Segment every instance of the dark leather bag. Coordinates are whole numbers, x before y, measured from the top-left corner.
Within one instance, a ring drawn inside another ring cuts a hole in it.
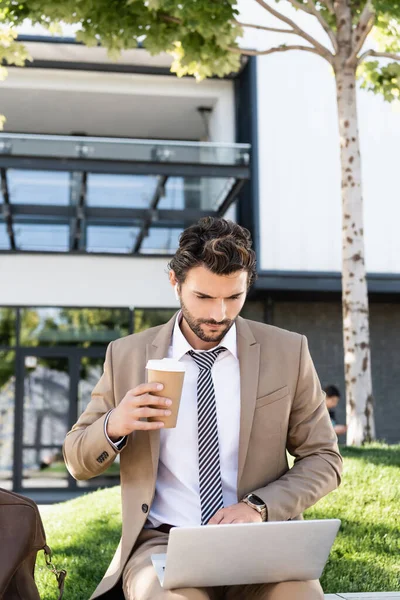
[[[51,550],[46,544],[45,532],[37,505],[32,500],[12,492],[0,488],[0,600],[41,600],[34,578],[35,563],[38,551],[44,550],[47,565],[56,576],[60,594],[58,600],[62,599],[66,570],[57,571],[51,563]]]

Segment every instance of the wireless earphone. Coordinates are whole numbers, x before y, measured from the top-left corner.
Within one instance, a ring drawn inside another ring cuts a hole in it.
[[[177,300],[181,299],[179,298],[178,287],[178,283],[176,283],[174,287],[175,296]]]

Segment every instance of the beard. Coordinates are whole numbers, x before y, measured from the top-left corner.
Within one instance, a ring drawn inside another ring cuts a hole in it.
[[[180,296],[180,301],[183,318],[184,318],[192,331],[198,338],[205,342],[218,343],[223,339],[235,322],[237,317],[232,320],[227,318],[219,323],[211,319],[196,319],[189,311],[185,305],[181,297]],[[205,324],[210,325],[223,325],[220,331],[213,334],[209,334],[205,333],[201,326]]]

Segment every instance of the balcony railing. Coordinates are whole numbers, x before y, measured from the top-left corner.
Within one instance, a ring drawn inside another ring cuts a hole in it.
[[[177,247],[179,235],[183,228],[205,215],[223,216],[236,198],[243,184],[250,176],[250,146],[246,144],[224,144],[45,135],[12,134],[2,133],[0,137],[1,208],[0,217],[0,250],[11,251],[102,252],[141,254],[172,254]]]

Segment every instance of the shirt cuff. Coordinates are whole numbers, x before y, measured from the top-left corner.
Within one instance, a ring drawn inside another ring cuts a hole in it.
[[[125,444],[126,440],[126,436],[122,437],[118,441],[114,442],[111,440],[107,433],[107,427],[110,415],[114,409],[111,409],[107,414],[104,423],[104,433],[107,440],[114,450],[119,453],[123,448]]]

